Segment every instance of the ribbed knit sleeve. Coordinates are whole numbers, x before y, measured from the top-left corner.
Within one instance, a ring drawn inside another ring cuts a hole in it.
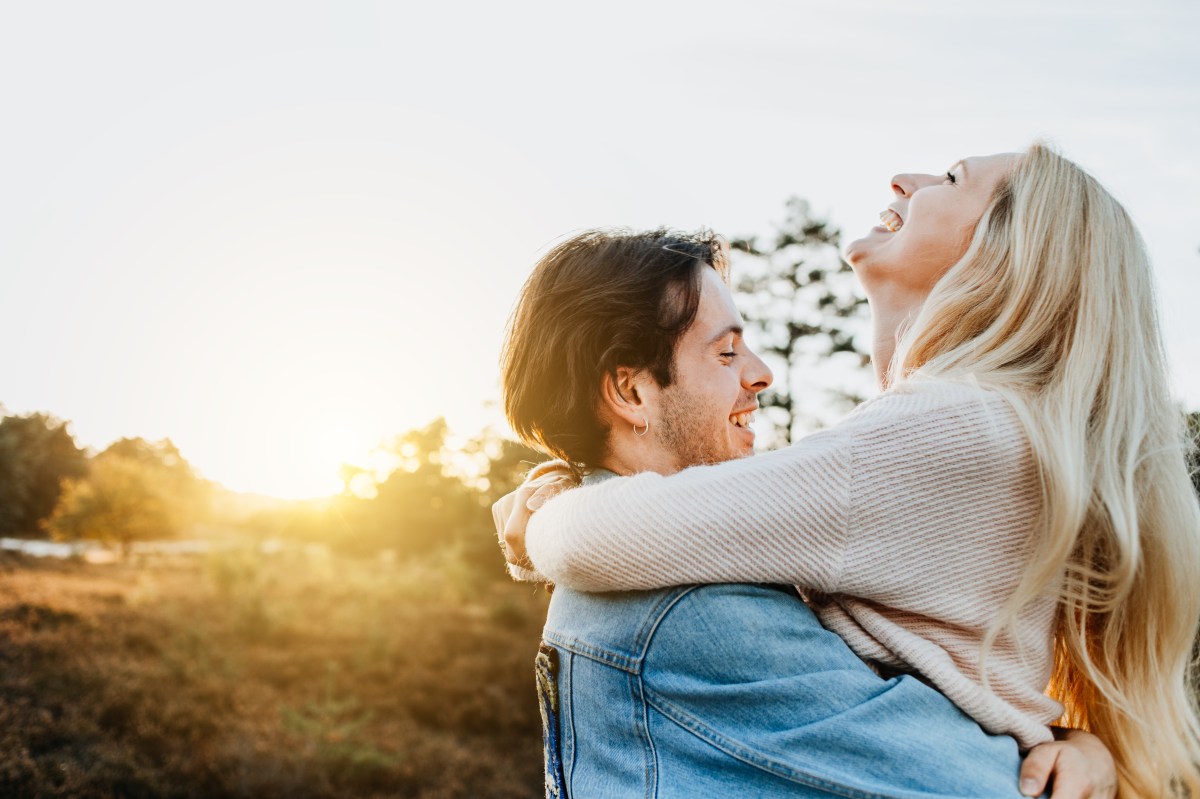
[[[648,589],[697,582],[784,582],[830,594],[846,593],[923,613],[944,607],[947,592],[960,590],[977,599],[976,580],[1014,582],[1022,564],[1013,557],[1024,543],[1023,529],[1011,529],[1014,518],[1027,524],[1034,478],[1023,433],[1014,412],[1001,397],[967,385],[935,384],[916,392],[886,394],[863,406],[832,428],[806,437],[786,449],[746,459],[688,469],[673,476],[643,474],[564,493],[534,515],[527,532],[527,550],[539,570],[555,582],[588,591]]]
[[[801,446],[736,462],[692,468],[669,477],[647,473],[628,478],[614,478],[594,487],[571,490],[546,504],[532,519],[525,538],[529,555],[540,571],[555,582],[586,591],[649,589],[687,583],[753,582],[795,583],[828,588],[839,567],[848,534],[851,454],[842,435],[831,432],[811,437]]]

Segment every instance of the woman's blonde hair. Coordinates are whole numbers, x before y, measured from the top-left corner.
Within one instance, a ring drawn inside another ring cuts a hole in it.
[[[941,278],[898,346],[889,377],[894,384],[929,377],[975,380],[1008,396],[1025,424],[1040,473],[1044,512],[1025,577],[984,648],[1013,625],[1018,609],[1053,586],[1062,585],[1051,694],[1066,706],[1062,724],[1092,731],[1109,746],[1117,762],[1122,797],[1200,796],[1200,723],[1197,719],[1192,651],[1200,616],[1200,506],[1187,472],[1184,415],[1170,397],[1149,261],[1137,230],[1121,205],[1088,174],[1044,145],[1034,144],[1000,185],[976,228],[966,254]]]

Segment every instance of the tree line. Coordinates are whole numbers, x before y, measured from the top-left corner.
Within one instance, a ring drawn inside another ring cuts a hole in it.
[[[0,417],[0,536],[100,541],[127,550],[137,541],[223,537],[282,538],[300,543],[321,543],[349,554],[370,555],[385,549],[416,555],[452,549],[481,564],[495,564],[496,544],[480,532],[490,528],[490,503],[518,485],[526,470],[546,456],[488,431],[469,442],[464,452],[449,448],[447,423],[440,419],[387,441],[381,448],[393,455],[394,469],[380,476],[355,466],[342,466],[343,492],[323,500],[291,501],[247,498],[201,477],[171,441],[124,438],[93,454],[77,444],[67,422],[44,412]],[[465,453],[469,469],[456,466]]]

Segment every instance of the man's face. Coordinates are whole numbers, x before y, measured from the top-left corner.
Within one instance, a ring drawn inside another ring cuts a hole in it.
[[[693,324],[678,340],[674,354],[672,384],[659,390],[655,399],[651,431],[659,444],[681,469],[692,465],[720,462],[749,455],[753,453],[754,433],[749,426],[752,414],[758,407],[756,395],[772,383],[771,369],[744,343],[742,336],[743,321],[726,286],[714,268],[704,268],[699,306]]]

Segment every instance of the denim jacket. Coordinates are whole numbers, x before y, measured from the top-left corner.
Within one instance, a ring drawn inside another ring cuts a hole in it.
[[[707,797],[840,797],[853,799],[1016,798],[1021,755],[1013,738],[989,735],[938,692],[909,674],[883,679],[855,655],[839,637],[823,628],[792,587],[727,584],[677,587],[649,592],[586,594],[559,586],[552,597],[536,667],[544,720],[547,797],[645,797],[703,799]]]

